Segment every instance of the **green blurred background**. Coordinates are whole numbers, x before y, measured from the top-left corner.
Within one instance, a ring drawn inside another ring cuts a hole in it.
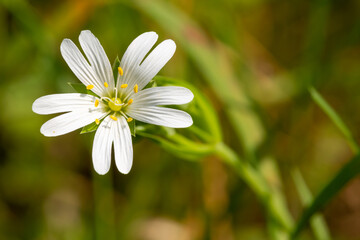
[[[254,195],[235,173],[215,157],[209,156],[197,161],[186,161],[167,152],[149,139],[137,137],[134,141],[134,166],[128,175],[121,175],[112,163],[111,173],[104,178],[94,174],[91,159],[92,134],[80,135],[78,131],[55,138],[46,138],[39,133],[40,126],[51,116],[40,116],[31,111],[32,102],[38,97],[49,94],[71,92],[67,82],[77,82],[76,78],[62,58],[59,50],[61,41],[69,37],[79,46],[77,39],[81,30],[89,29],[98,37],[111,61],[121,56],[134,38],[145,31],[157,31],[160,41],[171,37],[177,44],[176,54],[160,73],[189,82],[194,85],[208,97],[219,115],[225,142],[238,152],[246,155],[249,148],[259,159],[275,158],[283,181],[277,183],[284,191],[290,211],[296,219],[303,210],[290,173],[295,167],[300,169],[311,191],[315,194],[352,155],[342,135],[322,111],[312,101],[307,90],[308,83],[314,85],[342,117],[356,138],[360,139],[360,93],[360,1],[294,0],[210,0],[132,1],[96,0],[50,1],[0,0],[0,103],[0,239],[95,239],[96,234],[108,239],[178,240],[197,239],[225,240],[240,239],[268,239],[266,217],[261,206]],[[325,207],[324,216],[334,239],[360,239],[360,179],[355,179]],[[234,109],[242,116],[249,116],[243,140],[235,134],[237,127],[227,116]],[[256,120],[243,103],[244,99],[251,104]],[[305,231],[301,239],[314,239],[309,231]],[[108,205],[109,199],[114,199],[115,207]],[[111,234],[105,229],[116,229]]]

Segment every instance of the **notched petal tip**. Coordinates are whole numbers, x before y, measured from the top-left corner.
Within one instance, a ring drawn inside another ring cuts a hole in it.
[[[193,125],[193,121],[191,116],[189,114],[186,120],[184,120],[184,125],[178,128],[185,128],[189,127]]]
[[[95,172],[99,174],[100,175],[106,175],[104,174],[108,173],[109,169],[106,169],[95,167],[95,164],[94,167]]]
[[[183,97],[184,100],[184,104],[190,103],[194,98],[194,95],[190,89],[183,87],[182,87],[184,92]]]
[[[157,39],[158,35],[156,32],[152,31],[147,31],[149,32],[145,32],[139,35],[138,37],[147,37],[145,38],[150,37],[156,37]]]
[[[32,111],[37,114],[40,114],[39,109],[39,104],[41,100],[38,100],[42,98],[41,97],[37,99],[33,102],[32,107]]]
[[[64,133],[58,134],[56,131],[49,129],[43,126],[45,125],[44,123],[40,129],[40,133],[46,137],[58,137],[56,136],[64,135]]]
[[[80,32],[80,36],[82,34],[92,34],[92,32],[90,30],[86,29],[87,30],[83,30]]]
[[[132,167],[130,166],[129,168],[123,169],[119,169],[118,167],[118,171],[123,174],[125,175],[129,173]]]

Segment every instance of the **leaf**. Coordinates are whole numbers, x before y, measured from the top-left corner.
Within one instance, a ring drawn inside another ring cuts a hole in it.
[[[341,169],[336,175],[323,189],[316,197],[311,203],[304,211],[292,233],[292,239],[295,239],[299,234],[307,225],[310,219],[313,215],[319,211],[339,192],[348,182],[360,173],[360,154],[358,154]]]
[[[312,195],[305,182],[299,170],[297,169],[292,172],[292,174],[296,188],[300,197],[301,201],[303,205],[307,205],[310,204],[313,199]],[[312,228],[315,235],[317,239],[322,240],[326,240],[331,239],[329,231],[324,218],[321,214],[313,214],[315,215],[311,217],[310,222]]]
[[[89,133],[94,131],[98,129],[97,128],[100,126],[94,122],[82,128],[81,132],[80,133],[80,134]]]
[[[88,91],[85,86],[86,85],[84,85],[80,83],[74,83],[68,82],[68,83],[76,92],[84,94],[87,94],[87,90]]]
[[[91,95],[97,97],[99,97],[96,94],[91,91],[86,89],[85,85],[84,85],[81,83],[74,83],[68,82],[69,85],[77,92],[82,94],[86,94]]]
[[[205,156],[210,154],[214,152],[214,146],[206,144],[198,143],[194,142],[179,134],[175,133],[169,136],[165,137],[149,133],[146,131],[140,131],[139,132],[140,128],[138,128],[137,134],[141,136],[146,137],[151,139],[157,143],[165,150],[179,157],[189,160],[198,160]]]
[[[118,74],[118,68],[120,65],[120,61],[118,56],[117,56],[113,63],[112,67],[114,79],[115,85],[116,86]]]
[[[310,93],[312,98],[315,102],[325,113],[332,121],[335,124],[345,137],[348,143],[352,150],[356,153],[359,149],[359,147],[351,133],[351,132],[336,112],[326,101],[314,87],[310,87],[309,90]]]

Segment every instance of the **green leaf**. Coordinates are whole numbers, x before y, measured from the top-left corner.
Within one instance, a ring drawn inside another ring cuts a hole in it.
[[[116,86],[117,79],[118,73],[118,68],[120,65],[120,61],[118,56],[117,56],[113,63],[112,67],[114,79],[115,85]]]
[[[81,83],[74,83],[68,82],[68,83],[76,92],[84,94],[87,94],[87,90],[88,91],[85,86],[86,85],[84,85]]]
[[[77,92],[82,94],[86,94],[98,97],[96,94],[91,91],[86,89],[85,85],[84,85],[81,83],[74,83],[68,82],[69,85]]]
[[[332,121],[335,124],[345,137],[348,143],[351,148],[355,153],[359,151],[359,147],[357,143],[351,133],[351,132],[346,125],[339,116],[334,110],[320,94],[315,88],[311,87],[310,86],[309,91],[310,93],[312,98],[315,102],[325,113]]]
[[[210,154],[214,152],[214,146],[211,145],[194,142],[179,134],[175,130],[171,129],[166,129],[162,127],[160,128],[165,131],[169,130],[168,136],[163,136],[156,134],[149,133],[147,129],[143,127],[137,127],[137,134],[141,136],[146,137],[151,139],[157,143],[165,150],[175,155],[188,160],[198,160],[205,156]]]
[[[94,122],[90,124],[82,128],[82,129],[80,133],[80,134],[89,133],[94,131],[98,129],[97,128],[100,126],[98,125]]]
[[[295,239],[299,234],[307,225],[310,219],[313,215],[319,211],[339,192],[348,182],[360,173],[360,154],[358,154],[341,169],[336,175],[323,189],[303,212],[292,234],[292,239]]]
[[[307,205],[310,204],[313,199],[312,195],[305,182],[299,170],[297,169],[292,172],[292,174],[296,188],[300,197],[301,201],[303,205]],[[310,222],[311,226],[316,237],[316,239],[321,240],[327,240],[331,239],[329,231],[324,218],[321,214],[313,214],[315,215],[311,217]]]

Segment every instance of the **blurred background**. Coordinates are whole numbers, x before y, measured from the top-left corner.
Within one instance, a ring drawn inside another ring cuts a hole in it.
[[[353,156],[341,133],[312,100],[306,87],[312,84],[334,108],[349,127],[356,139],[360,139],[360,17],[360,2],[333,0],[295,1],[273,0],[173,0],[169,1],[63,0],[48,1],[42,0],[0,0],[0,103],[0,239],[115,239],[174,240],[202,239],[221,240],[246,239],[269,239],[264,211],[255,196],[238,176],[216,157],[211,155],[191,161],[175,156],[147,138],[134,137],[134,166],[128,175],[121,175],[112,163],[111,173],[103,177],[97,176],[92,168],[91,155],[93,133],[80,135],[78,131],[55,138],[44,137],[39,130],[42,124],[53,116],[37,116],[31,109],[32,101],[46,94],[73,92],[67,83],[78,81],[61,57],[60,44],[64,38],[71,38],[79,47],[78,38],[81,30],[90,29],[100,40],[111,62],[122,55],[132,40],[145,31],[157,31],[160,41],[170,38],[177,43],[177,53],[159,74],[190,82],[209,98],[219,117],[224,141],[240,154],[260,159],[274,158],[282,180],[278,183],[285,195],[290,212],[296,220],[303,209],[290,172],[296,167],[300,170],[311,192],[316,194],[329,179]],[[333,239],[360,239],[360,179],[356,178],[324,208],[324,216]],[[233,111],[244,117],[241,130],[229,117]],[[300,239],[315,239],[307,229]],[[115,208],[108,204],[113,201]]]

